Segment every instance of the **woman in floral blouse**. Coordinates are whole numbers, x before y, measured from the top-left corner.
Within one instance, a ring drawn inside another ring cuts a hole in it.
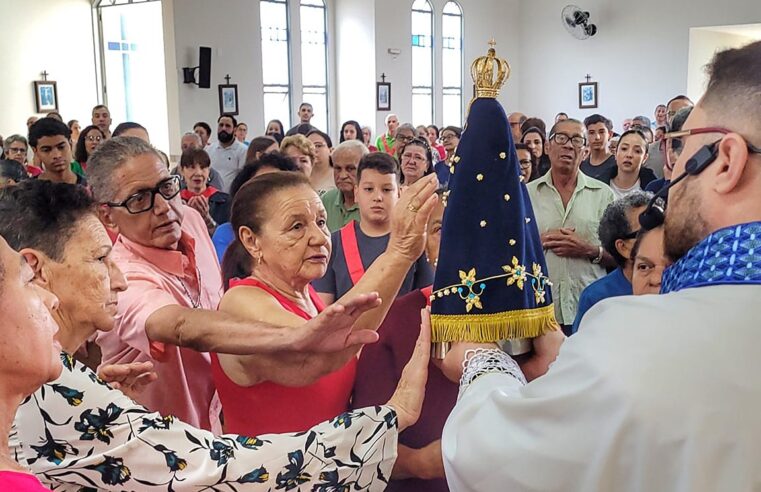
[[[96,330],[107,329],[115,314],[110,303],[124,286],[122,275],[109,258],[110,245],[91,201],[81,190],[69,185],[32,182],[0,197],[0,234],[12,237],[34,270],[34,282],[50,290],[61,289],[61,302],[54,316],[61,326],[58,338],[63,343],[63,372],[57,380],[45,385],[24,401],[17,412],[11,439],[11,454],[19,463],[28,467],[47,485],[56,490],[80,490],[85,487],[100,490],[294,490],[301,486],[314,490],[384,490],[395,459],[398,431],[412,424],[419,415],[427,371],[429,339],[424,335],[398,390],[387,405],[350,411],[298,434],[249,436],[235,435],[218,436],[190,426],[169,415],[163,416],[140,406],[68,356]],[[134,379],[121,374],[120,379],[125,390],[135,390]],[[55,192],[41,193],[40,186],[56,186]],[[147,367],[132,367],[126,372],[143,373]],[[44,240],[51,234],[58,239],[53,242]],[[22,207],[25,214],[10,213]]]

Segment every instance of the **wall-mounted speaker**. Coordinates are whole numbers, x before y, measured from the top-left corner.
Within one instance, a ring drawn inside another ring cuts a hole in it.
[[[187,84],[195,84],[202,88],[211,88],[211,48],[207,47],[199,47],[199,65],[195,67],[183,67],[183,82]],[[198,70],[198,82],[195,78],[195,71]]]

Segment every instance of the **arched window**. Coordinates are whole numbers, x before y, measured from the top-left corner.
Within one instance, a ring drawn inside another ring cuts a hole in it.
[[[412,44],[412,123],[418,125],[422,124],[429,125],[433,123],[433,16],[432,7],[428,0],[415,0],[412,6],[411,20]]]
[[[300,11],[303,101],[313,105],[314,115],[311,124],[324,131],[328,131],[328,90],[327,73],[328,67],[326,33],[326,8],[323,0],[301,0]]]
[[[273,119],[280,119],[287,130],[291,125],[290,78],[288,16],[288,10],[287,0],[261,0],[260,5],[262,48],[262,58],[261,62],[263,74],[264,124]]]
[[[448,1],[444,7],[442,18],[442,53],[443,91],[442,125],[449,125],[462,126],[463,109],[462,104],[462,78],[463,62],[462,11],[459,5],[454,1]]]

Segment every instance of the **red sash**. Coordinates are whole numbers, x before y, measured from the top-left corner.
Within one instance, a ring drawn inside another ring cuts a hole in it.
[[[384,152],[390,155],[394,156],[395,154],[395,143],[393,147],[389,147],[388,142],[388,135],[384,134],[381,139],[384,148]]]
[[[213,195],[219,191],[212,186],[207,186],[204,192],[200,193],[201,194],[196,194],[187,189],[183,189],[181,192],[181,197],[184,201],[188,201],[194,196],[203,196],[208,199]]]
[[[340,230],[341,241],[343,246],[344,256],[351,280],[353,285],[356,285],[365,273],[365,271],[359,251],[355,228],[355,221],[353,220]]]
[[[421,293],[425,296],[426,302],[426,304],[429,308],[431,305],[431,300],[430,298],[432,294],[433,288],[432,284],[431,286],[424,287],[420,289]]]

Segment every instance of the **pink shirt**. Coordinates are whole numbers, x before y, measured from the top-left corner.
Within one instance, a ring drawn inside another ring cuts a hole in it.
[[[203,219],[194,209],[183,205],[184,215],[179,250],[164,250],[140,245],[120,235],[113,248],[112,257],[128,279],[128,290],[119,294],[117,320],[114,331],[98,333],[97,342],[101,346],[104,364],[152,361],[159,378],[157,382],[147,386],[137,401],[151,410],[173,415],[193,426],[210,429],[209,409],[215,390],[211,375],[210,355],[192,350],[150,341],[145,333],[145,321],[157,310],[169,305],[179,305],[190,308],[200,300],[200,309],[216,310],[222,295],[222,282],[217,258]]]
[[[13,471],[0,471],[0,490],[6,491],[23,492],[41,492],[50,491],[50,489],[44,487],[36,477],[30,473],[17,472]]]

